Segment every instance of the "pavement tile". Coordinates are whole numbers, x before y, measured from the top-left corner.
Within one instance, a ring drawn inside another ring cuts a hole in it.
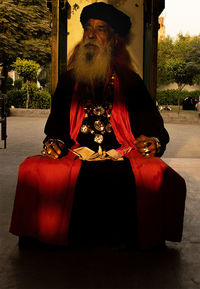
[[[15,192],[19,164],[28,156],[40,154],[44,135],[43,131],[46,120],[46,115],[34,117],[24,117],[16,116],[8,117],[8,130],[7,149],[0,149],[0,228],[0,288],[5,289],[62,289],[99,288],[103,289],[114,288],[128,288],[147,289],[151,288],[166,289],[200,289],[200,215],[199,211],[200,199],[200,135],[199,124],[180,124],[166,123],[165,125],[170,134],[171,140],[162,159],[186,179],[187,194],[183,238],[181,243],[167,242],[168,250],[161,252],[111,251],[105,248],[58,251],[37,249],[20,251],[17,245],[17,238],[8,232]]]

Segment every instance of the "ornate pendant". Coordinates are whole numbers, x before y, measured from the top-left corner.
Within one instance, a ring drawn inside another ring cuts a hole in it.
[[[85,134],[89,132],[89,127],[87,125],[83,124],[81,127],[81,132]]]
[[[103,141],[103,135],[99,134],[95,134],[94,141],[99,144],[101,144]]]
[[[104,123],[102,121],[98,120],[94,122],[94,126],[96,130],[101,131],[101,132],[104,131],[105,127]]]
[[[113,132],[112,131],[112,127],[110,123],[109,122],[106,126],[106,131],[109,133]]]
[[[98,106],[94,108],[93,111],[94,115],[95,115],[99,116],[104,114],[105,113],[105,109],[101,106]]]

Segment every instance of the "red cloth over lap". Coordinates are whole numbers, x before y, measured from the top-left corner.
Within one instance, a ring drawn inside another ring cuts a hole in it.
[[[133,151],[127,156],[130,161],[135,178],[136,186],[136,201],[137,207],[138,229],[138,233],[139,243],[141,248],[150,248],[161,243],[165,240],[172,241],[181,241],[183,225],[183,221],[186,192],[186,187],[184,179],[163,161],[159,158],[155,157],[137,157]]]
[[[70,219],[76,182],[82,162],[78,159],[74,160],[66,157],[56,160],[41,156],[34,156],[26,159],[19,167],[19,174],[15,200],[10,231],[14,234],[21,236],[32,236],[44,242],[61,245],[67,245],[67,235]]]

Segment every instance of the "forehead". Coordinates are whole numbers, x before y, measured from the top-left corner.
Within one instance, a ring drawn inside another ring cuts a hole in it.
[[[90,18],[85,25],[86,26],[102,27],[109,28],[109,26],[107,22],[103,21],[104,20]]]

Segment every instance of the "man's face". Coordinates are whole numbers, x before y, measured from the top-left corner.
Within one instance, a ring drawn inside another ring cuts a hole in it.
[[[93,51],[98,51],[100,46],[100,48],[105,48],[107,45],[110,39],[111,29],[109,25],[104,21],[96,19],[89,19],[84,28],[83,43],[86,43],[86,47],[90,50],[90,49]]]
[[[114,33],[111,27],[105,22],[101,20],[93,19],[89,19],[89,20],[84,27],[84,33],[83,38],[79,46],[76,56],[74,64],[74,74],[76,80],[85,83],[90,83],[91,81],[100,83],[104,82],[107,76],[110,66],[112,57]]]

